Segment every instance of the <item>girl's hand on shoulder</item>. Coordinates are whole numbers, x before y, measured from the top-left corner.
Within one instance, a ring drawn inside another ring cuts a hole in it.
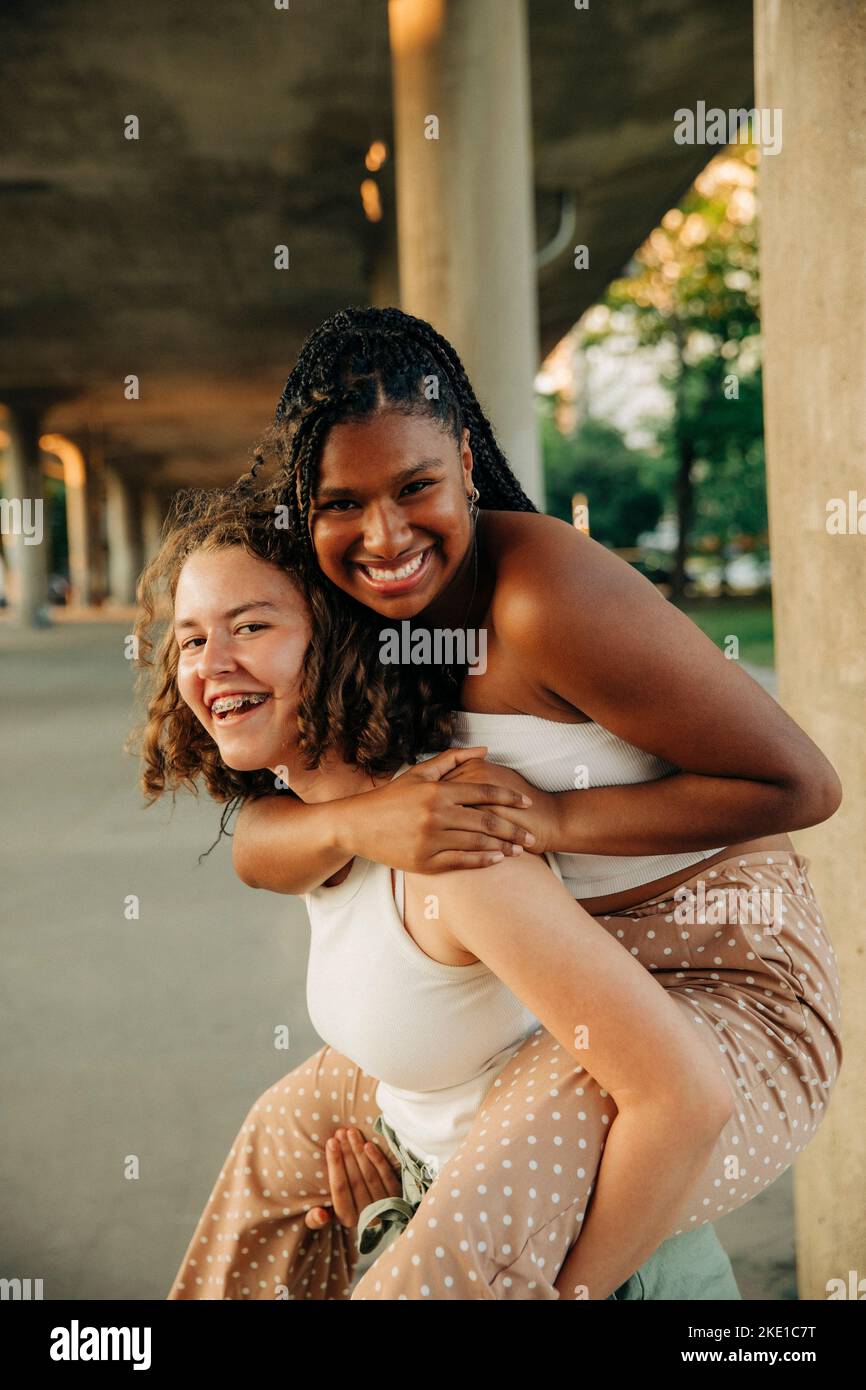
[[[524,810],[509,812],[509,817],[520,823],[528,837],[521,842],[533,853],[540,854],[558,847],[558,826],[557,795],[540,790],[512,768],[487,761],[476,756],[476,750],[462,750],[472,752],[473,756],[445,775],[444,780],[450,783],[474,783],[488,782],[526,797],[531,801],[531,806]]]
[[[538,792],[525,782],[526,794],[501,775],[505,770],[483,762],[486,746],[467,749],[450,748],[420,763],[384,785],[354,798],[354,824],[350,852],[410,873],[436,873],[488,865],[522,849],[530,832],[529,792],[534,800]],[[470,776],[450,777],[470,761],[475,764]]]

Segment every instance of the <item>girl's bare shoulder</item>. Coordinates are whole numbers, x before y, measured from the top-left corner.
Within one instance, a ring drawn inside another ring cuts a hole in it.
[[[486,543],[496,574],[495,604],[501,615],[506,608],[513,617],[517,609],[532,609],[537,602],[548,604],[554,592],[606,588],[630,568],[625,562],[566,521],[541,513],[492,511],[485,514]]]

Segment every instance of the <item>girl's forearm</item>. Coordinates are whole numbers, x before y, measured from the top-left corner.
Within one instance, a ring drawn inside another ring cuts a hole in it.
[[[570,1250],[555,1282],[562,1299],[603,1300],[627,1280],[680,1225],[689,1221],[688,1196],[705,1172],[725,1121],[699,1123],[680,1106],[674,1112],[647,1102],[620,1109],[610,1127],[589,1208],[578,1239]]]
[[[545,847],[561,852],[621,855],[663,854],[715,848],[769,834],[782,833],[818,823],[832,814],[837,804],[819,788],[701,775],[682,772],[651,782],[633,785],[584,789],[553,794],[556,842]]]
[[[358,797],[354,796],[318,803],[307,803],[288,797],[270,796],[246,801],[241,808],[234,831],[232,851],[235,871],[247,886],[288,894],[302,894],[319,886],[360,851],[354,844]]]

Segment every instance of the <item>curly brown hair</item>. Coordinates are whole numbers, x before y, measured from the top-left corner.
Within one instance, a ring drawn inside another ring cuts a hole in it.
[[[392,771],[404,762],[416,762],[419,753],[449,747],[452,733],[452,711],[434,676],[424,678],[422,693],[415,672],[411,683],[401,667],[379,662],[378,617],[358,604],[351,604],[310,562],[282,520],[285,496],[272,484],[247,477],[223,490],[186,489],[176,494],[163,530],[161,547],[139,578],[135,652],[147,715],[130,743],[141,759],[140,786],[148,802],[183,788],[196,792],[200,778],[211,796],[220,803],[277,790],[273,771],[237,772],[223,763],[216,744],[178,693],[177,677],[179,651],[173,631],[173,606],[179,575],[190,554],[236,546],[284,570],[296,584],[310,607],[312,636],[304,658],[298,713],[298,749],[308,769],[318,767],[326,751],[337,748],[346,760],[374,773]]]

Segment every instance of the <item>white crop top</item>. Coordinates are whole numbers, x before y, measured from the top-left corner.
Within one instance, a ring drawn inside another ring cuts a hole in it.
[[[460,748],[486,744],[488,761],[513,768],[534,785],[547,792],[644,783],[677,771],[673,764],[628,743],[595,722],[565,723],[524,714],[496,714],[455,711],[452,744]],[[633,888],[690,866],[719,852],[724,846],[698,851],[637,856],[557,853],[556,858],[566,885],[576,899],[606,895]]]
[[[419,947],[403,925],[403,872],[395,869],[393,891],[390,867],[356,857],[344,882],[303,894],[312,927],[307,979],[307,1002],[310,1019],[321,1038],[379,1081],[375,1101],[403,1143],[436,1172],[467,1134],[489,1088],[520,1042],[542,1025],[483,962],[462,966],[436,962]],[[551,854],[547,856],[551,869],[562,878]]]

